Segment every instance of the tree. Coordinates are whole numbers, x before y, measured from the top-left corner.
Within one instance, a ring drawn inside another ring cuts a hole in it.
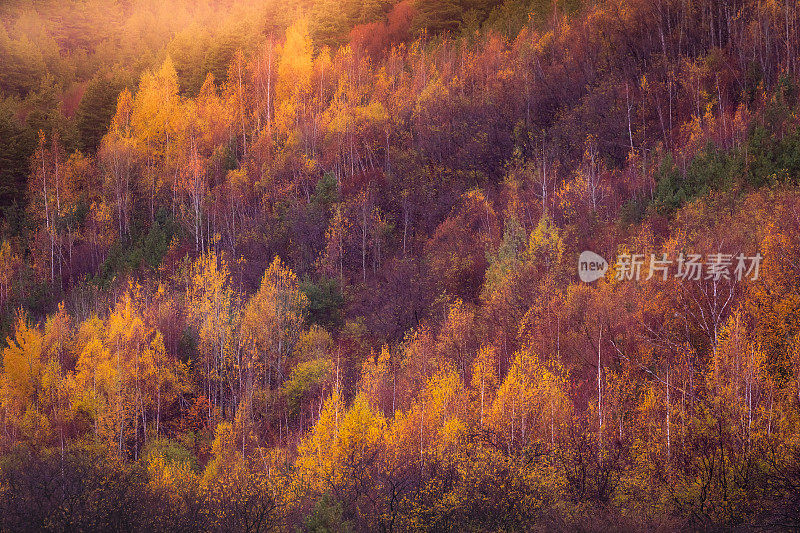
[[[264,274],[258,291],[247,303],[244,310],[243,327],[244,334],[262,370],[264,391],[270,391],[282,384],[286,376],[286,366],[288,358],[294,351],[303,328],[308,300],[300,289],[295,274],[276,256]]]
[[[462,15],[462,3],[457,0],[435,0],[433,1],[417,1],[415,5],[416,11],[416,18],[414,26],[417,32],[426,31],[433,35],[438,34],[442,32],[453,31],[457,29],[460,23]]]
[[[156,200],[165,199],[172,193],[172,211],[177,208],[178,185],[175,176],[185,162],[180,157],[181,126],[183,122],[182,111],[180,103],[178,77],[171,59],[168,56],[158,71],[146,71],[141,78],[134,102],[130,123],[143,154],[144,159],[139,190],[145,192],[149,198],[151,220],[155,218]]]
[[[15,276],[21,264],[20,258],[12,251],[11,246],[8,240],[3,240],[0,244],[0,311],[5,310],[6,305],[12,293],[11,292]]]
[[[123,237],[128,235],[130,231],[130,221],[133,199],[133,183],[137,153],[132,129],[133,109],[134,100],[131,93],[126,88],[118,98],[116,112],[112,118],[109,133],[103,138],[99,154],[100,161],[105,171],[105,184],[112,202],[115,207],[119,236]]]
[[[450,307],[446,318],[437,339],[437,350],[441,355],[450,360],[463,378],[467,379],[467,373],[477,348],[478,343],[474,313],[469,307],[460,300],[456,300]]]
[[[48,266],[51,286],[55,285],[57,272],[60,278],[62,271],[61,243],[59,231],[61,224],[61,194],[64,188],[64,173],[63,164],[64,156],[57,132],[52,135],[49,149],[44,132],[40,130],[38,144],[32,162],[33,174],[28,184],[28,192],[30,200],[29,208],[38,226],[39,233],[47,242],[48,251],[41,250],[41,260]]]
[[[346,8],[348,4],[352,4],[352,2],[339,2],[331,0],[325,0],[315,3],[311,16],[311,34],[315,43],[317,43],[321,46],[326,46],[334,48],[342,44],[345,40],[349,23],[350,14]]]
[[[521,350],[516,355],[513,363],[497,392],[490,416],[490,424],[497,431],[504,435],[506,445],[511,449],[523,447],[533,440],[555,443],[570,420],[572,404],[566,393],[566,385],[560,367],[551,368],[541,362],[536,355]]]
[[[204,393],[209,400],[207,417],[212,418],[212,409],[220,409],[223,417],[234,411],[238,402],[233,385],[240,382],[241,365],[237,368],[241,354],[235,338],[236,326],[238,322],[238,302],[230,285],[230,275],[226,260],[211,249],[197,258],[193,265],[187,293],[188,315],[198,334],[205,382]]]
[[[319,260],[319,265],[325,274],[336,277],[340,284],[344,284],[344,277],[345,245],[350,226],[350,223],[345,214],[341,203],[336,203],[333,207],[332,212],[325,235],[326,246]]]
[[[498,359],[496,351],[492,346],[483,346],[478,352],[478,354],[473,363],[471,385],[474,394],[476,398],[476,403],[480,405],[479,412],[479,423],[482,428],[484,425],[484,417],[489,408],[493,403],[494,396],[498,383]]]
[[[24,205],[25,179],[29,172],[33,152],[36,142],[36,136],[16,117],[10,101],[3,101],[0,105],[0,209],[5,223],[11,223],[11,209],[20,208]]]
[[[16,319],[14,337],[7,339],[8,345],[3,351],[2,396],[3,419],[6,431],[11,430],[12,439],[16,439],[17,431],[26,430],[23,436],[32,440],[38,440],[49,431],[49,425],[39,412],[42,388],[42,374],[45,362],[42,355],[42,335],[38,329],[30,326],[24,313],[20,312]]]
[[[763,351],[751,342],[740,312],[736,312],[730,316],[721,335],[721,339],[711,361],[709,371],[709,385],[712,390],[718,417],[729,422],[743,447],[749,448],[752,443],[754,435],[768,429],[760,426],[765,422],[761,419],[762,405],[770,394],[771,387],[765,375],[765,359]]]
[[[499,237],[498,221],[495,213],[482,192],[477,190],[466,193],[463,197],[456,213],[439,225],[427,245],[426,250],[430,258],[432,273],[442,289],[451,295],[460,297],[467,302],[474,301],[482,285],[487,264],[486,251],[495,247]]]
[[[290,112],[293,107],[301,103],[300,99],[311,89],[310,84],[313,67],[312,54],[312,45],[308,30],[308,23],[304,19],[300,19],[286,29],[285,41],[282,48],[278,66],[276,88],[276,99],[284,108],[284,113]]]
[[[94,153],[98,148],[103,137],[107,133],[116,109],[119,107],[118,98],[122,84],[107,74],[100,73],[92,77],[87,86],[76,111],[76,124],[79,137],[80,149],[85,153]]]
[[[335,391],[326,401],[313,431],[301,444],[298,451],[299,456],[295,464],[299,474],[305,494],[315,500],[328,492],[343,504],[346,518],[362,517],[360,510],[377,512],[374,506],[374,486],[378,478],[380,459],[385,445],[386,421],[380,413],[373,410],[364,398],[357,396],[349,410],[341,404],[339,394]]]
[[[234,109],[233,113],[218,94],[213,76],[209,74],[194,101],[186,102],[182,117],[186,120],[180,123],[181,141],[176,145],[180,152],[178,156],[183,166],[176,174],[175,189],[184,195],[188,200],[196,251],[204,250],[212,240],[211,230],[205,222],[206,207],[210,185],[218,178],[212,174],[213,164],[221,165],[220,147],[229,134],[232,117],[238,112]],[[217,176],[220,181],[224,177],[220,171]]]

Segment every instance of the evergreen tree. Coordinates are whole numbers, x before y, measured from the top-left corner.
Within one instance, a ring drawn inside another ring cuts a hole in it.
[[[7,221],[14,205],[21,207],[24,203],[24,195],[26,179],[29,169],[29,160],[33,150],[35,141],[33,133],[18,120],[14,112],[14,102],[10,100],[0,102],[0,217]]]
[[[425,31],[429,34],[434,35],[444,32],[448,32],[457,30],[461,21],[464,7],[462,0],[418,0],[416,4],[417,16],[414,26],[415,30],[419,32]]]
[[[89,82],[76,112],[75,118],[80,150],[86,153],[95,153],[103,136],[107,133],[111,119],[116,109],[117,97],[122,87],[121,83],[112,79],[107,74],[96,74]]]

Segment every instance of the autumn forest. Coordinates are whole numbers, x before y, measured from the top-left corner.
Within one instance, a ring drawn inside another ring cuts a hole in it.
[[[786,530],[800,527],[800,4],[784,0],[5,0],[0,12],[0,531],[385,531],[625,531]]]

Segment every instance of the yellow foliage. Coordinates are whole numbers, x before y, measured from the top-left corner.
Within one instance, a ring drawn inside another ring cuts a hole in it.
[[[7,339],[8,347],[3,350],[2,399],[4,409],[19,416],[36,403],[41,389],[41,378],[43,366],[42,357],[42,336],[37,328],[29,326],[24,314],[20,313],[16,321],[14,337]]]
[[[278,77],[276,89],[276,96],[279,101],[287,101],[295,99],[304,94],[310,89],[311,76],[313,71],[312,43],[309,35],[308,22],[303,18],[297,20],[287,28],[285,39],[278,67]]]
[[[566,385],[562,370],[557,366],[544,364],[536,355],[524,350],[517,353],[514,361],[498,391],[490,416],[490,425],[507,436],[509,446],[516,444],[522,446],[531,441],[553,442],[571,419],[572,404],[566,392]]]

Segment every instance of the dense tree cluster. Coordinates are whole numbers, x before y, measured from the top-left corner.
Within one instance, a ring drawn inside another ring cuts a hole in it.
[[[0,206],[0,313],[5,340],[0,371],[0,530],[448,530],[703,529],[760,524],[778,528],[800,524],[800,190],[800,10],[791,2],[685,0],[576,2],[449,0],[132,2],[95,1],[0,8]],[[614,262],[623,253],[662,258],[724,253],[764,258],[751,276],[623,276]],[[589,285],[576,277],[578,255],[592,249],[613,263],[605,277]]]

